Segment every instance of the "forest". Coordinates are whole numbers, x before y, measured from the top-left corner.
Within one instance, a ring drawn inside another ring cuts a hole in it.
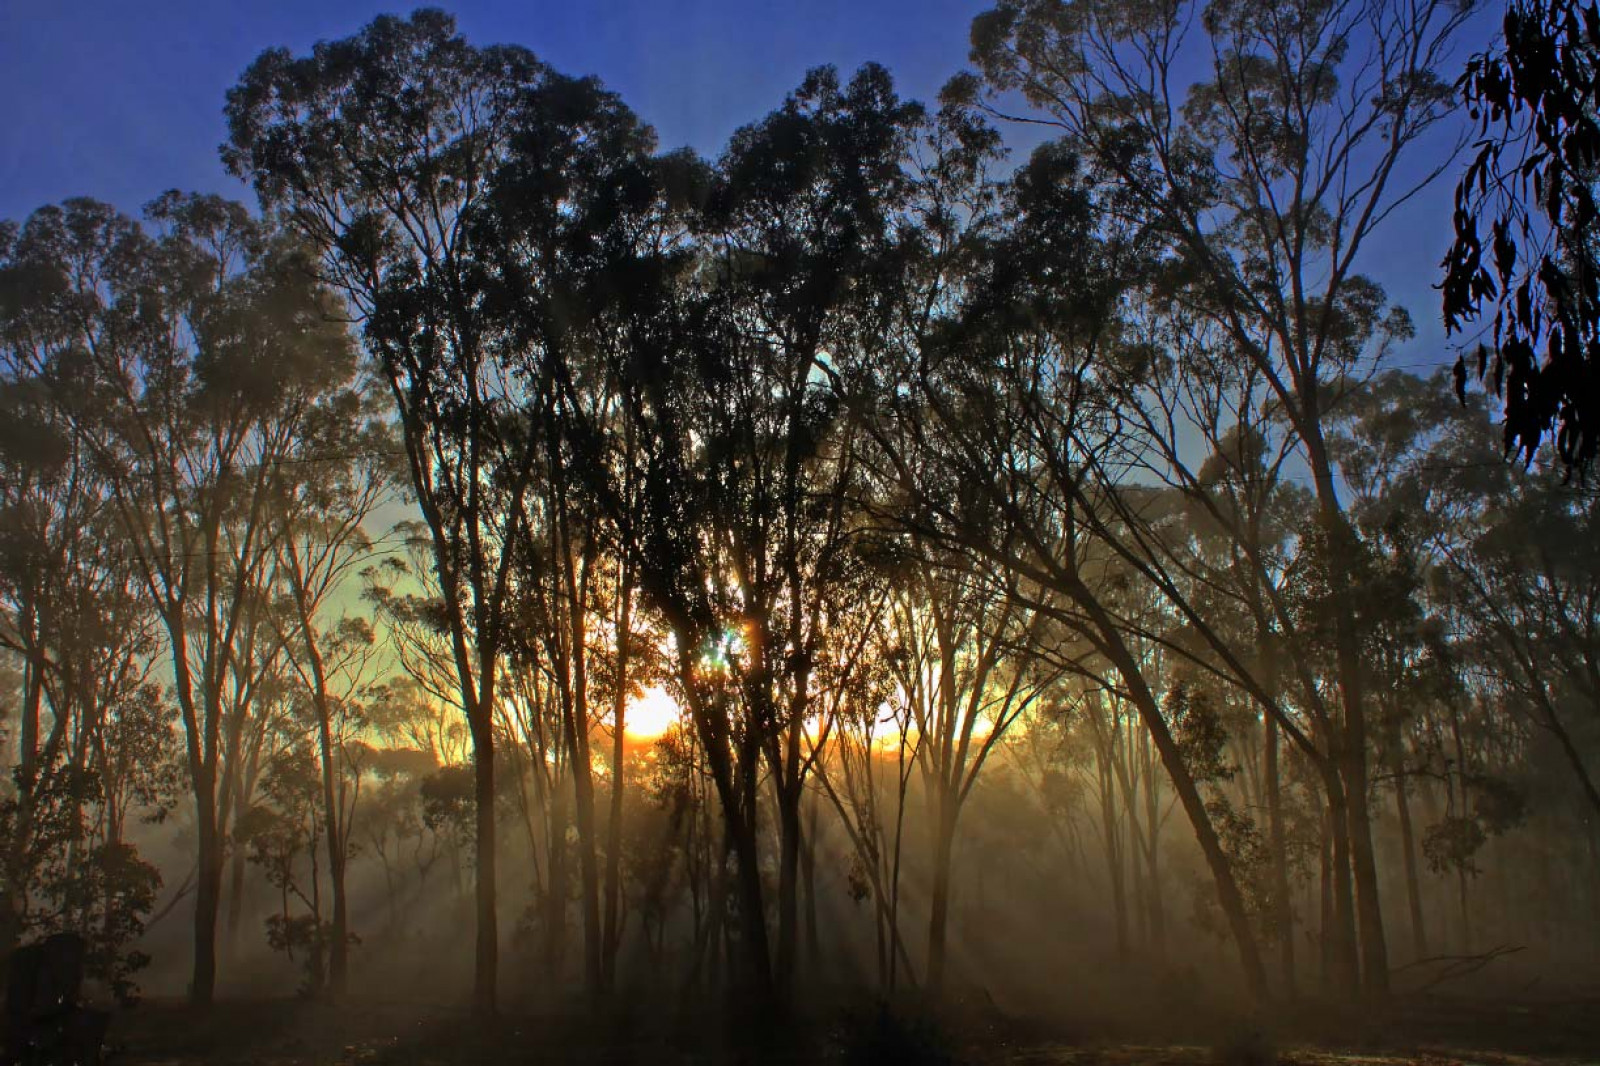
[[[1159,0],[998,0],[970,25],[970,62],[933,101],[904,97],[886,66],[819,67],[712,155],[662,148],[648,122],[597,78],[560,72],[524,46],[470,40],[444,10],[382,16],[308,49],[265,48],[226,94],[222,160],[240,196],[169,191],[135,214],[74,192],[0,228],[0,953],[8,957],[5,1063],[101,1062],[158,1062],[651,1062],[1305,1062],[1357,1046],[1414,1061],[1462,1045],[1526,1054],[1600,1054],[1600,501],[1590,467],[1600,422],[1598,212],[1600,13],[1573,0]],[[1382,285],[1379,241],[1423,201],[1454,202],[1430,302],[1403,307]],[[36,1011],[19,962],[56,945],[85,981]],[[1423,320],[1448,325],[1448,348],[1416,361]],[[1084,1040],[1138,1048],[1082,1060]],[[68,1032],[92,1014],[93,1048]]]

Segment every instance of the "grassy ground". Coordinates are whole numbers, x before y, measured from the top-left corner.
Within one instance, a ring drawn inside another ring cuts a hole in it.
[[[463,1066],[482,1063],[617,1064],[839,1064],[843,1066],[1137,1066],[1266,1066],[1274,1062],[1304,1066],[1479,1063],[1491,1066],[1600,1061],[1600,1001],[1502,1002],[1444,998],[1403,1000],[1380,1012],[1307,1009],[1260,1024],[1244,1019],[1197,1021],[1178,1032],[1167,1026],[1142,1036],[1136,1027],[1028,1023],[989,1011],[888,1011],[870,1004],[838,1006],[790,1024],[756,1024],[728,1013],[689,1012],[670,1018],[632,1014],[538,1016],[509,1013],[492,1023],[476,1022],[462,1011],[353,998],[339,1007],[293,1000],[228,1001],[203,1012],[179,1003],[154,1001],[118,1015],[111,1028],[112,1062],[134,1065],[213,1063],[235,1066],[305,1066],[309,1064],[369,1064],[373,1066]]]

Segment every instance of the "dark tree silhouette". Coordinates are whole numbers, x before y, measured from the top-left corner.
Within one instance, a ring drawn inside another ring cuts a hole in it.
[[[1447,330],[1458,331],[1487,316],[1489,341],[1477,347],[1474,368],[1460,355],[1454,370],[1455,387],[1463,402],[1468,379],[1474,375],[1504,401],[1504,450],[1530,464],[1548,435],[1562,464],[1582,478],[1600,447],[1600,270],[1595,187],[1600,149],[1600,7],[1575,0],[1509,0],[1498,46],[1472,57],[1457,87],[1482,137],[1455,191],[1454,240],[1444,261],[1443,314]]]
[[[265,204],[287,208],[290,220],[319,248],[330,280],[346,294],[361,322],[367,347],[392,400],[408,462],[412,491],[427,527],[460,697],[472,733],[477,777],[477,1007],[486,1012],[495,1008],[499,935],[496,911],[494,708],[514,624],[519,568],[540,563],[530,507],[541,467],[559,472],[563,417],[573,403],[575,350],[588,342],[605,306],[627,292],[616,271],[639,192],[623,173],[651,149],[651,134],[598,82],[563,77],[521,47],[471,47],[443,12],[422,9],[406,20],[380,17],[354,38],[321,45],[299,60],[280,49],[262,54],[229,96],[230,145],[223,152],[230,169],[252,179]],[[586,927],[598,944],[592,913]]]

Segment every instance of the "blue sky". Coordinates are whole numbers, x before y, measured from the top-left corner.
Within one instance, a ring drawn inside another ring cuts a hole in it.
[[[405,13],[411,4],[324,0],[0,0],[0,93],[7,115],[0,127],[0,218],[20,219],[39,205],[82,194],[106,200],[132,213],[168,187],[214,191],[248,199],[248,190],[224,174],[215,152],[225,133],[221,112],[225,92],[260,50],[279,44],[301,53],[317,40],[348,35],[382,11]],[[905,95],[931,100],[948,76],[965,66],[970,19],[989,5],[983,0],[473,0],[449,5],[469,39],[479,43],[518,42],[569,74],[597,74],[658,130],[664,148],[685,145],[713,155],[733,130],[777,105],[810,67],[830,62],[846,72],[871,59],[888,65]],[[1414,314],[1420,331],[1399,362],[1446,360],[1432,285],[1448,238],[1449,186],[1443,182],[1402,212],[1378,237],[1366,267]],[[1034,139],[1024,131],[1011,131],[1017,141]]]
[[[317,40],[348,35],[382,11],[405,13],[415,4],[316,0],[0,0],[0,98],[6,102],[6,121],[0,125],[0,217],[20,218],[37,206],[71,195],[92,195],[132,210],[170,186],[246,193],[223,174],[215,153],[225,133],[221,113],[225,92],[260,50],[280,44],[302,52]],[[477,0],[447,4],[470,41],[523,44],[566,73],[598,75],[656,127],[666,148],[685,144],[713,154],[735,128],[771,110],[811,67],[830,62],[847,71],[872,58],[891,66],[905,93],[929,98],[965,62],[969,21],[987,6],[982,0],[684,0]]]

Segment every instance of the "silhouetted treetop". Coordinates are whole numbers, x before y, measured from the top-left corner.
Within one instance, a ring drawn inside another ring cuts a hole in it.
[[[1455,190],[1454,240],[1444,261],[1443,312],[1447,330],[1458,331],[1487,318],[1489,341],[1477,349],[1474,368],[1461,355],[1455,367],[1456,388],[1463,398],[1468,376],[1491,380],[1491,390],[1504,401],[1504,450],[1530,463],[1549,434],[1561,464],[1583,476],[1600,445],[1600,265],[1597,261],[1595,183],[1600,160],[1600,7],[1575,0],[1509,0],[1498,45],[1472,57],[1457,87],[1482,138]]]

